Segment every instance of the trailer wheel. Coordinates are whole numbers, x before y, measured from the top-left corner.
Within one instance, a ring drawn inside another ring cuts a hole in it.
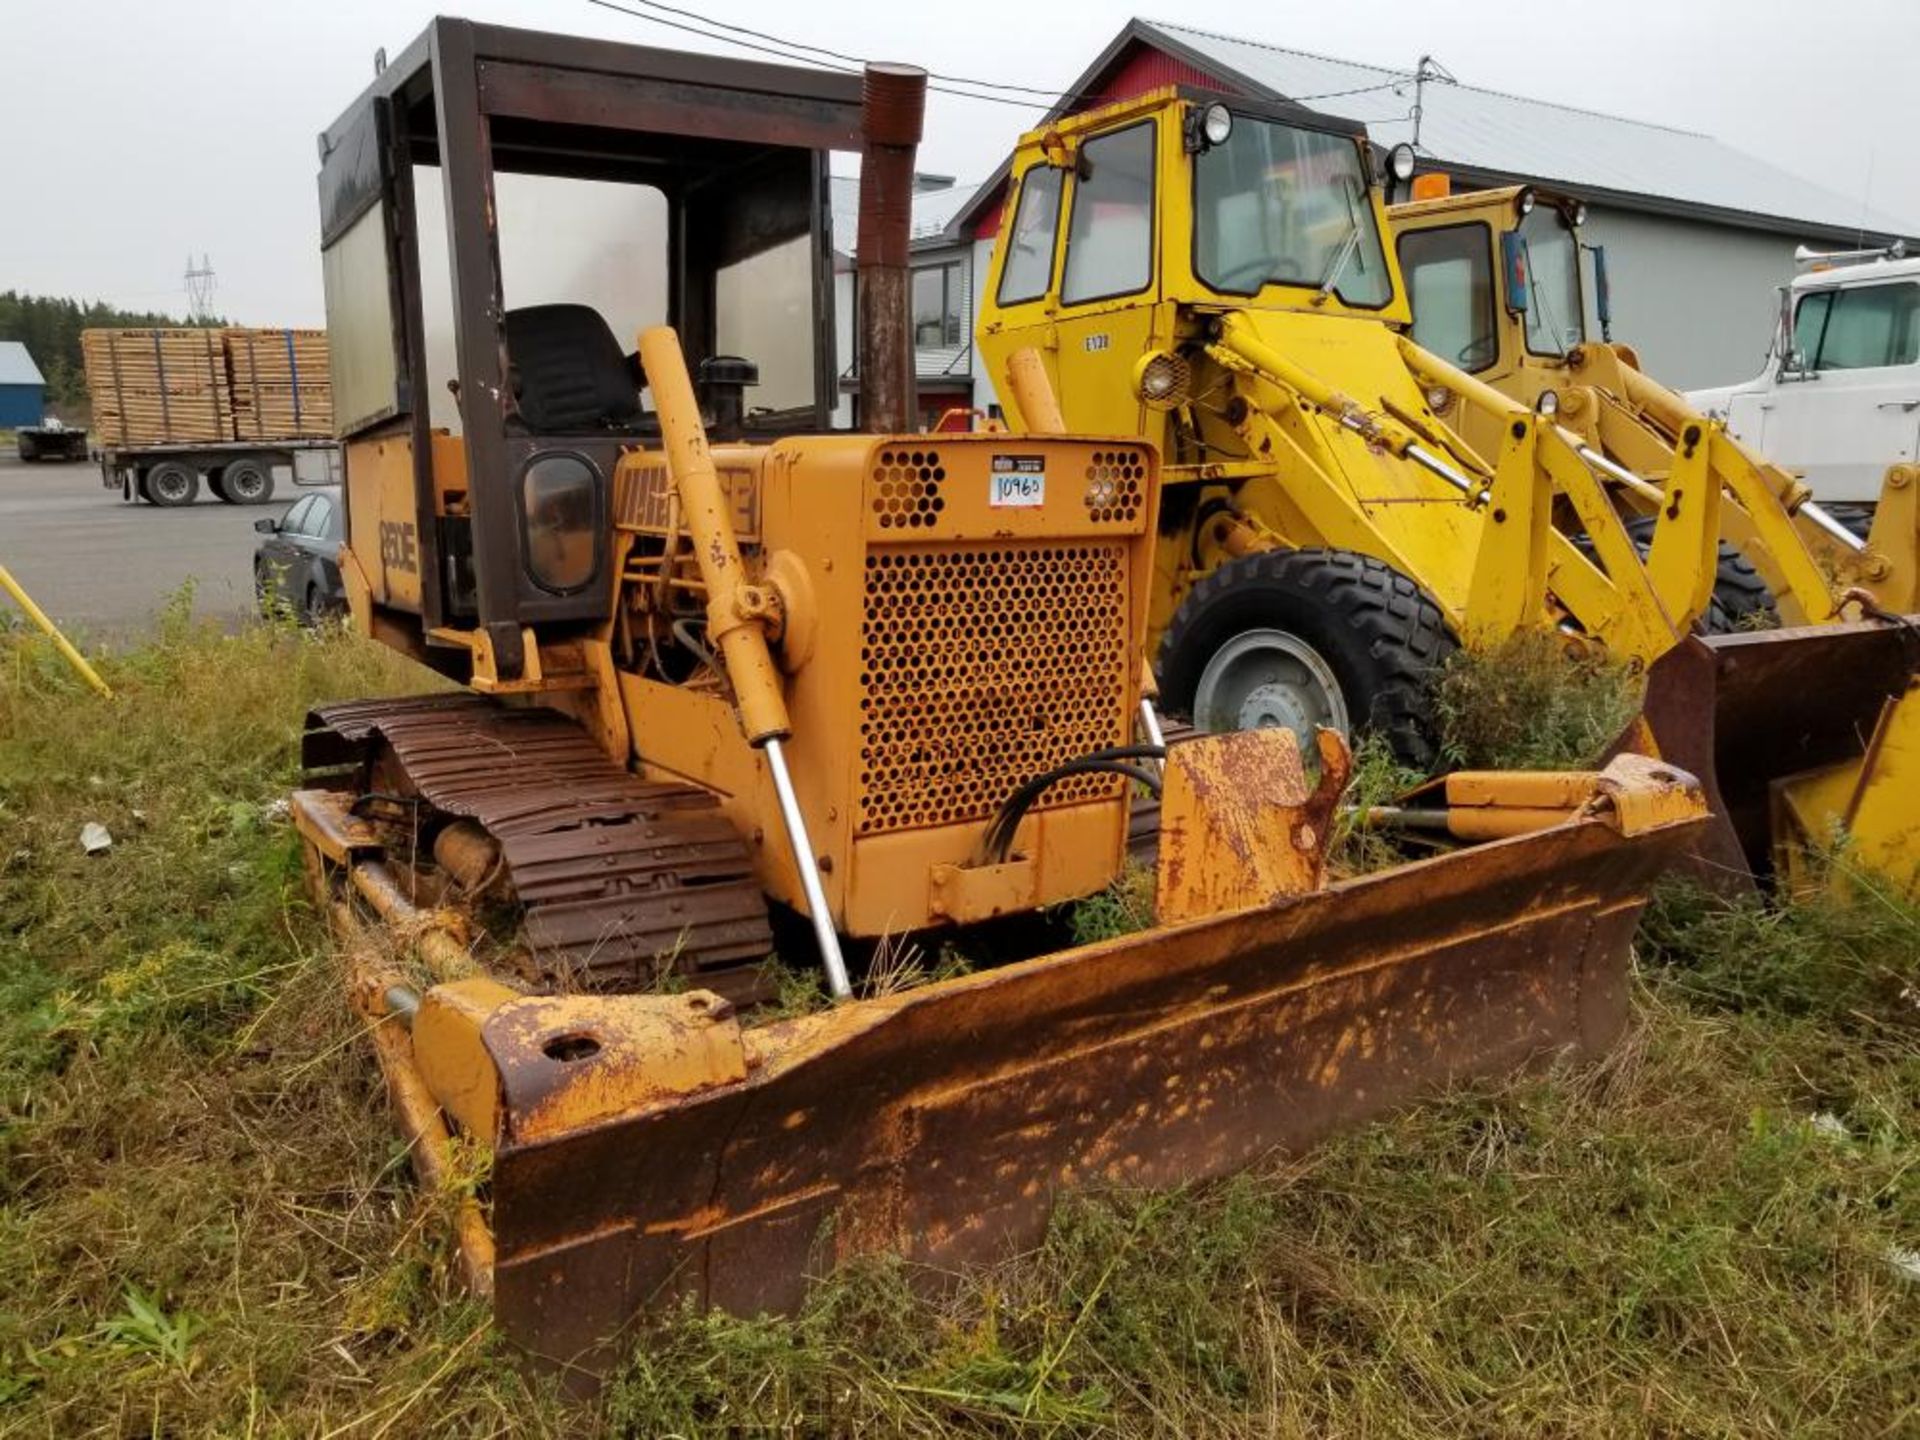
[[[16,445],[19,460],[24,463],[32,463],[38,459],[38,451],[30,437],[23,434],[17,436]]]
[[[145,498],[157,506],[170,507],[189,505],[197,499],[200,487],[199,473],[192,467],[180,461],[163,461],[149,468],[145,473],[143,487]]]
[[[219,499],[229,504],[255,504],[264,503],[271,498],[274,490],[274,480],[270,466],[262,460],[252,457],[244,457],[229,462],[214,482],[213,488]]]
[[[1380,734],[1403,764],[1429,770],[1440,760],[1431,689],[1434,672],[1458,646],[1438,606],[1415,582],[1377,559],[1342,549],[1259,552],[1227,562],[1196,584],[1178,609],[1163,641],[1159,666],[1163,708],[1207,732],[1284,725],[1307,743],[1315,725]]]

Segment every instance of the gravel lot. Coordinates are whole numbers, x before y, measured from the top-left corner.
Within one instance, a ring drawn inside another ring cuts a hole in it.
[[[130,638],[145,630],[166,600],[191,578],[195,583],[195,613],[234,624],[253,611],[251,571],[256,519],[281,514],[298,494],[283,483],[270,504],[232,507],[204,494],[196,505],[169,510],[120,500],[118,492],[103,489],[95,464],[21,464],[9,449],[0,453],[0,561],[61,627],[93,637]],[[12,603],[0,594],[0,609],[11,611]]]

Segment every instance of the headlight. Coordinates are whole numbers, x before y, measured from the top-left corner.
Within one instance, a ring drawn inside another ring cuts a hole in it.
[[[1549,389],[1541,392],[1536,401],[1536,411],[1541,417],[1552,418],[1557,416],[1560,407],[1558,394],[1553,390]]]
[[[1429,410],[1436,415],[1444,414],[1453,401],[1453,392],[1446,387],[1436,385],[1427,390],[1425,398]]]
[[[1208,146],[1217,146],[1225,143],[1230,136],[1232,128],[1232,115],[1224,104],[1214,103],[1207,107],[1203,115],[1202,132]]]
[[[1522,189],[1516,198],[1516,205],[1517,213],[1523,217],[1531,213],[1536,203],[1536,196],[1534,190],[1530,187]]]
[[[1404,183],[1412,179],[1416,166],[1416,154],[1412,145],[1406,142],[1402,142],[1392,147],[1388,157],[1388,167],[1390,176],[1396,181]]]
[[[1157,350],[1146,355],[1135,365],[1134,380],[1136,392],[1143,403],[1153,410],[1170,410],[1185,402],[1189,394],[1191,375],[1188,362],[1176,354]]]

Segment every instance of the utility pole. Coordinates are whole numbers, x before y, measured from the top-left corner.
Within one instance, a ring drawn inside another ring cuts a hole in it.
[[[1420,149],[1425,87],[1429,80],[1447,83],[1457,83],[1452,75],[1430,55],[1422,55],[1419,59],[1415,73],[1416,95],[1411,116],[1413,129],[1411,142],[1416,152]]]
[[[197,324],[207,324],[213,317],[212,299],[215,288],[215,273],[211,266],[209,257],[203,252],[197,268],[191,255],[187,259],[184,279],[188,300],[190,318]]]

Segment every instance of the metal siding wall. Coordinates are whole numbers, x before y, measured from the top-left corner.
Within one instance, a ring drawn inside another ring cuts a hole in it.
[[[1678,389],[1735,383],[1760,373],[1772,334],[1776,303],[1774,289],[1794,275],[1793,253],[1800,240],[1793,236],[1590,206],[1586,242],[1606,245],[1611,283],[1614,338],[1635,346],[1649,375]],[[1589,313],[1589,334],[1598,335],[1597,320]]]
[[[43,387],[36,385],[0,385],[0,426],[15,427],[37,425],[44,417]]]

